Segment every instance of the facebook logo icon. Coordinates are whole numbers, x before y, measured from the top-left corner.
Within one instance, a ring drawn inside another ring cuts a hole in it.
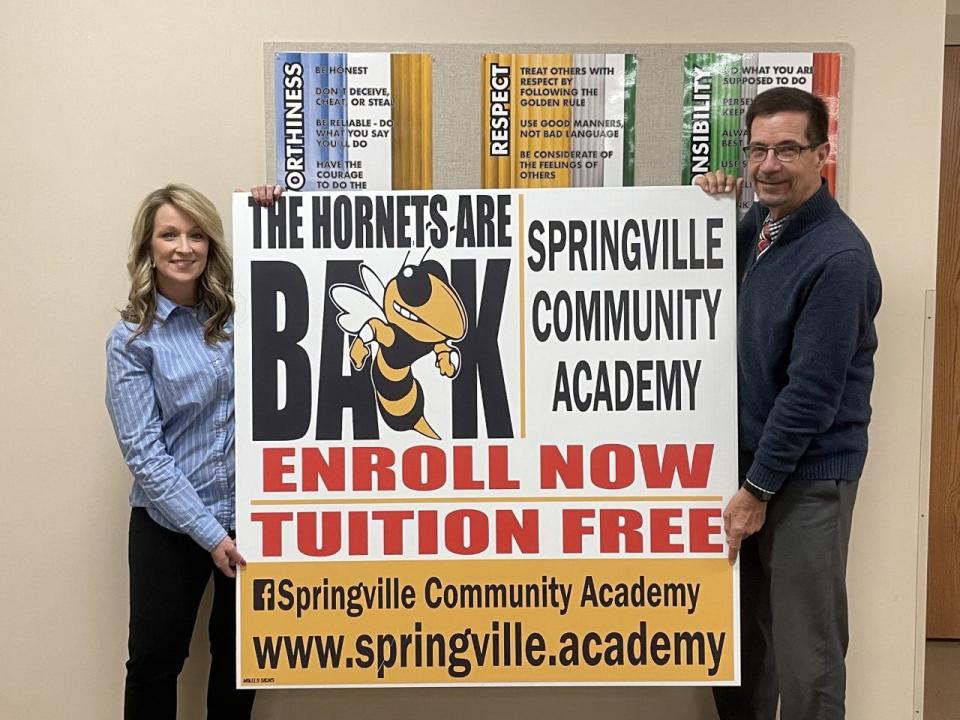
[[[265,610],[270,611],[274,609],[274,579],[258,579],[253,581],[253,607],[254,611],[261,611]]]

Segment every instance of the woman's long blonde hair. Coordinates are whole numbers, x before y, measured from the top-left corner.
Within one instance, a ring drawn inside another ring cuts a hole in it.
[[[127,266],[131,281],[127,305],[120,313],[124,320],[137,325],[133,338],[148,330],[154,320],[156,311],[156,280],[152,260],[151,246],[155,215],[159,207],[169,203],[192,218],[209,240],[207,263],[199,282],[198,300],[210,313],[204,327],[204,338],[208,344],[227,339],[230,334],[224,329],[234,310],[231,251],[224,241],[222,221],[213,203],[202,194],[186,185],[171,184],[152,192],[141,203],[133,224]]]

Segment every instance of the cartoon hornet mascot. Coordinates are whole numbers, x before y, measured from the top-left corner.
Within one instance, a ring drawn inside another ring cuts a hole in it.
[[[350,347],[350,357],[354,368],[361,369],[371,351],[367,346],[374,342],[371,376],[381,414],[388,426],[397,431],[415,430],[428,438],[440,438],[424,417],[424,398],[420,383],[412,376],[411,365],[432,350],[441,375],[452,378],[457,375],[460,365],[460,352],[450,343],[464,338],[466,331],[466,316],[463,304],[457,293],[449,284],[446,272],[437,261],[424,260],[418,264],[407,264],[405,260],[400,272],[385,285],[371,268],[361,264],[360,275],[365,289],[343,284],[333,286],[330,291],[331,298],[342,311],[336,322],[344,332],[355,336]]]

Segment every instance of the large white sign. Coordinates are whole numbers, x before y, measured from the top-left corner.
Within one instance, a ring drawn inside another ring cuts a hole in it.
[[[734,203],[689,187],[285,195],[273,209],[255,208],[246,195],[235,195],[233,224],[236,268],[237,540],[248,561],[238,599],[239,674],[244,686],[331,686],[441,684],[731,684],[738,681],[736,574],[726,561],[720,512],[737,487]]]

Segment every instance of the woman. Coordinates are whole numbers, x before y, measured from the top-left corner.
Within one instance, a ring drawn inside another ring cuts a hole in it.
[[[232,316],[234,308],[231,259],[217,210],[205,196],[186,186],[171,184],[146,196],[133,224],[128,266],[131,279],[129,301],[107,341],[107,405],[122,452],[134,478],[129,531],[130,617],[125,702],[125,718],[176,718],[176,679],[186,659],[201,597],[212,573],[215,593],[209,625],[211,661],[207,698],[208,718],[250,718],[254,691],[235,689],[235,568],[246,564],[234,541],[234,394]],[[262,204],[269,204],[275,195],[272,188],[254,188],[254,197]]]

